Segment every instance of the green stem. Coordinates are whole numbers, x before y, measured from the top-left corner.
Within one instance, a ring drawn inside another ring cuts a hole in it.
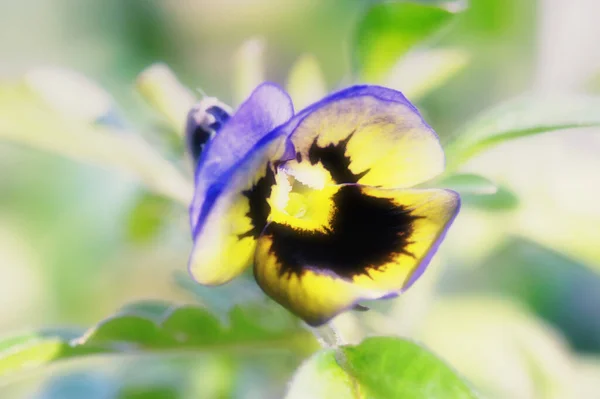
[[[341,336],[337,330],[332,323],[328,323],[318,327],[309,327],[322,347],[327,348],[337,348],[345,344],[345,343]]]

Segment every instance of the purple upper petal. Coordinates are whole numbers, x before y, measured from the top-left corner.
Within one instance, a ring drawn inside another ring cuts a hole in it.
[[[297,114],[291,122],[295,122],[296,126],[303,117],[332,102],[354,97],[367,96],[375,97],[383,101],[394,102],[403,104],[407,106],[417,113],[419,112],[414,105],[400,92],[395,90],[379,86],[367,85],[356,85],[339,91],[328,96],[304,109]]]
[[[311,105],[300,111],[278,129],[281,133],[290,136],[303,120],[312,113],[332,103],[342,100],[358,97],[367,96],[374,97],[384,102],[399,103],[408,107],[411,111],[420,116],[418,109],[400,92],[395,90],[379,86],[367,85],[356,85],[339,91],[334,93]],[[430,127],[423,121],[424,125],[435,135]]]
[[[293,104],[288,94],[276,85],[269,83],[263,83],[255,89],[248,99],[244,102],[214,138],[206,146],[197,165],[195,181],[195,193],[190,209],[190,219],[192,231],[196,231],[196,225],[207,194],[213,185],[218,184],[219,180],[247,154],[251,151],[256,144],[267,134],[290,119],[293,115]]]
[[[409,188],[424,182],[442,173],[444,166],[444,154],[437,135],[424,120],[417,109],[399,91],[377,86],[354,86],[333,94],[301,111],[277,130],[284,131],[296,150],[298,162],[310,160],[310,166],[318,163],[331,174],[332,180],[339,184],[346,183],[356,183],[387,188]],[[292,171],[295,167],[293,162],[287,165]]]

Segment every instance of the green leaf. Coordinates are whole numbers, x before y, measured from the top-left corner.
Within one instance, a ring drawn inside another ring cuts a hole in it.
[[[453,12],[437,6],[417,4],[405,2],[393,2],[377,4],[371,7],[359,22],[356,33],[354,54],[356,66],[363,79],[372,82],[380,82],[385,78],[388,72],[398,59],[418,44],[426,40],[453,19]]]
[[[32,338],[26,341],[7,348],[0,352],[0,375],[2,375],[15,371],[37,367],[51,362],[61,357],[69,345],[59,338],[49,338]]]
[[[184,396],[180,394],[180,389],[176,386],[163,385],[155,386],[143,386],[124,386],[119,394],[118,399],[174,399],[183,398]]]
[[[174,337],[170,335],[150,319],[139,316],[131,315],[118,315],[102,322],[92,330],[88,332],[82,340],[82,344],[95,346],[104,348],[110,351],[115,351],[134,350],[142,348],[159,348],[172,346],[175,342]]]
[[[166,301],[156,300],[143,300],[134,302],[124,305],[116,314],[124,314],[141,316],[152,320],[157,323],[161,322],[171,309],[176,308],[173,304]]]
[[[600,126],[600,97],[583,96],[548,97],[526,96],[508,102],[485,112],[473,121],[469,123],[456,135],[456,139],[449,144],[446,151],[450,162],[447,170],[454,170],[473,156],[491,147],[512,139],[553,131],[576,128],[595,127]]]
[[[229,340],[228,331],[222,327],[220,321],[212,314],[201,308],[193,306],[184,306],[174,310],[162,324],[162,328],[171,336],[175,337],[180,344],[184,344],[188,346],[195,345],[214,345],[215,343]]]
[[[423,188],[444,188],[454,190],[460,194],[463,206],[468,206],[479,209],[490,211],[505,211],[515,209],[520,203],[518,198],[514,192],[507,187],[493,182],[482,176],[473,174],[444,174],[438,178],[420,185]]]
[[[454,174],[447,175],[437,180],[427,183],[426,187],[441,187],[451,189],[458,192],[461,196],[461,202],[465,205],[480,209],[497,211],[500,210],[511,210],[516,208],[519,204],[519,198],[509,188],[492,182],[486,178],[475,174]]]
[[[464,50],[456,48],[442,48],[410,52],[395,65],[390,72],[386,80],[385,86],[401,91],[404,95],[412,101],[416,101],[442,85],[448,81],[466,67],[469,61],[469,54]]]
[[[498,185],[496,193],[490,195],[470,194],[461,195],[462,202],[464,205],[488,211],[507,211],[512,210],[518,207],[520,203],[519,199],[513,191],[502,185]]]
[[[26,333],[22,335],[17,335],[4,338],[4,339],[0,340],[0,352],[2,352],[13,347],[31,342],[37,340],[40,336],[40,334],[34,333]]]
[[[454,190],[455,191],[462,195],[468,194],[481,195],[492,195],[498,192],[498,186],[486,178],[475,174],[453,174],[445,177],[431,184],[437,187],[442,187]]]
[[[341,368],[336,359],[336,352],[333,350],[322,350],[315,354],[308,360],[304,362],[296,372],[292,380],[285,399],[300,399],[311,398],[315,399],[336,398],[362,398],[358,394],[353,380],[350,375]]]
[[[82,331],[75,329],[45,329],[38,332],[30,332],[18,335],[10,336],[0,340],[0,375],[23,362],[33,365],[40,363],[44,363],[60,356],[68,350],[68,342],[72,339],[81,336]]]
[[[473,398],[477,397],[469,387],[450,367],[420,346],[412,342],[392,337],[375,337],[367,339],[357,346],[344,346],[340,350],[332,349],[323,350],[312,357],[300,368],[291,385],[286,399],[309,397],[317,399],[334,397],[375,399],[382,398]]]
[[[425,349],[414,343],[390,337],[369,338],[356,347],[348,347],[343,350],[346,357],[346,370],[354,377],[369,395],[376,397],[394,397],[419,398],[425,396],[429,398],[474,398],[475,396],[464,381],[458,377],[452,369]]]
[[[58,331],[46,331],[7,338],[0,342],[0,376],[7,374],[38,367],[67,358],[87,356],[100,353],[110,354],[133,353],[143,353],[166,354],[183,349],[190,351],[226,351],[230,349],[243,350],[285,350],[304,355],[311,353],[316,349],[317,344],[312,334],[300,326],[298,320],[286,312],[284,322],[277,319],[277,314],[269,313],[268,319],[263,318],[265,310],[261,308],[234,308],[229,315],[229,325],[224,325],[212,314],[205,309],[193,305],[175,306],[161,301],[141,301],[124,307],[115,315],[106,319],[84,333],[73,338],[72,333],[64,334]]]

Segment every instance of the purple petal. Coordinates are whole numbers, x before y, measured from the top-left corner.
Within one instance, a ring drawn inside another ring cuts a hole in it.
[[[195,193],[190,209],[190,221],[193,231],[195,231],[202,207],[209,191],[213,192],[218,191],[218,187],[211,187],[215,184],[219,186],[219,180],[257,145],[260,140],[270,132],[290,119],[293,115],[293,104],[288,94],[275,84],[269,83],[262,83],[249,97],[223,127],[211,142],[206,145],[198,163],[195,180]]]

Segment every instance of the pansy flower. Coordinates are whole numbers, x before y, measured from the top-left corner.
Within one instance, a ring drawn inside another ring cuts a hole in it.
[[[290,97],[276,85],[264,82],[234,113],[210,98],[189,113],[188,134],[193,153],[198,156],[195,180],[195,194],[190,210],[194,244],[189,264],[190,273],[197,282],[207,285],[225,284],[252,266],[256,280],[266,294],[314,327],[324,323],[343,311],[357,306],[360,301],[393,297],[406,290],[421,276],[459,210],[459,195],[451,190],[410,188],[440,174],[444,167],[444,155],[437,136],[415,108],[400,92],[378,86],[354,86],[333,94],[295,114]]]

